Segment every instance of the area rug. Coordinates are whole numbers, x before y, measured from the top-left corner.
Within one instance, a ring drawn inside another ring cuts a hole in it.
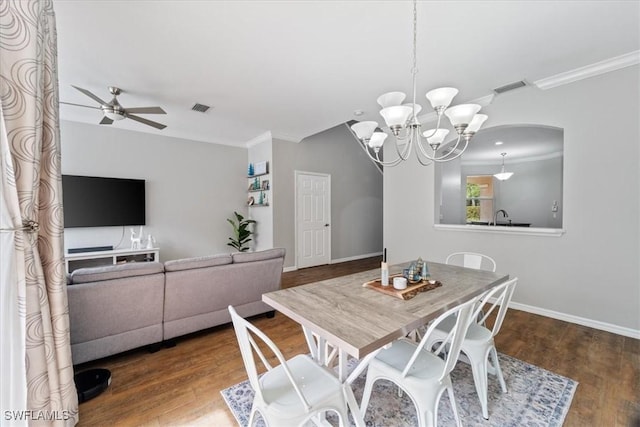
[[[578,384],[573,380],[503,354],[499,354],[500,363],[507,386],[508,392],[504,395],[495,376],[489,376],[488,405],[490,420],[484,420],[474,385],[470,366],[464,363],[458,363],[451,375],[459,412],[463,426],[562,426]],[[375,383],[368,410],[365,415],[366,426],[417,426],[415,406],[405,394],[401,399],[397,395],[397,388],[391,383],[385,380],[380,380]],[[222,395],[240,426],[247,426],[254,394],[248,380],[221,391]],[[447,393],[444,393],[439,405],[438,418],[438,426],[456,426]],[[360,402],[366,376],[366,370],[353,384],[353,390],[358,402]],[[327,420],[333,425],[337,425],[337,417],[330,415]],[[258,416],[255,425],[263,427],[264,421]]]

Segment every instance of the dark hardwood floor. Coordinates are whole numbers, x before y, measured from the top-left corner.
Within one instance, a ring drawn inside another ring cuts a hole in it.
[[[80,426],[135,425],[162,426],[194,425],[209,426],[235,426],[236,422],[220,394],[220,390],[247,379],[232,326],[224,325],[176,340],[177,346],[152,353],[141,349],[78,366],[79,370],[94,367],[109,368],[112,373],[112,384],[102,395],[80,405]],[[640,341],[582,326],[510,309],[496,342],[499,351],[573,379],[580,382],[564,426],[640,426]],[[308,351],[299,325],[277,312],[274,318],[256,317],[251,320],[275,341],[286,357]],[[283,288],[380,267],[380,257],[283,273]]]

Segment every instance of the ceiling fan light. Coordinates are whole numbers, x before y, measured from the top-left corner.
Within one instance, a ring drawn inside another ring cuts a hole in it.
[[[409,116],[412,112],[412,108],[407,106],[401,105],[396,106],[388,107],[382,109],[380,113],[384,119],[387,126],[392,127],[404,126]]]
[[[488,118],[488,116],[484,114],[475,114],[472,119],[468,126],[465,130],[465,132],[477,132],[482,125]]]
[[[440,88],[434,89],[426,93],[426,97],[429,101],[434,109],[438,109],[440,107],[446,108],[450,105],[453,99],[459,92],[457,89],[449,87]]]
[[[383,109],[388,107],[397,106],[401,105],[404,100],[407,96],[402,92],[388,92],[378,97],[377,102]]]
[[[120,114],[113,112],[115,111],[108,110],[104,110],[104,115],[110,119],[115,121],[122,120],[125,118],[124,114]]]
[[[468,125],[476,114],[481,108],[481,106],[477,104],[461,104],[456,106],[449,108],[445,111],[445,113],[454,127],[464,125]]]
[[[355,124],[351,126],[352,130],[360,140],[369,140],[377,127],[378,123],[374,121],[363,121]]]

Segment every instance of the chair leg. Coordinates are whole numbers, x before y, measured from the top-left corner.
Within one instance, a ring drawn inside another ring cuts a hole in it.
[[[425,411],[419,411],[418,416],[418,425],[421,427],[435,427],[437,424],[437,411],[431,411],[427,410]]]
[[[257,412],[255,407],[252,407],[250,414],[250,416],[248,422],[248,427],[252,427],[255,421],[255,417],[256,413]]]
[[[345,406],[344,408],[340,408],[337,412],[339,416],[339,426],[341,427],[345,427],[350,425],[348,413],[348,408]]]
[[[457,405],[454,394],[452,386],[451,385],[446,387],[450,403],[454,417],[456,421],[456,426],[461,427],[462,426],[458,411]],[[436,417],[437,415],[437,410],[436,411]],[[436,408],[437,409],[437,405]]]
[[[492,365],[494,368],[496,372],[496,376],[497,376],[500,383],[501,387],[503,393],[507,393],[507,388],[499,362],[497,352],[495,348],[496,347],[492,347],[490,353],[493,360],[493,364]]]
[[[476,354],[476,356],[473,360],[470,356],[470,359],[475,387],[481,404],[483,417],[487,420],[489,420],[487,402],[487,386],[488,388],[487,374],[488,352],[480,361]]]
[[[371,395],[373,386],[376,380],[373,376],[371,370],[367,374],[365,385],[363,392],[362,399],[360,405],[360,410],[363,417],[366,413]]]

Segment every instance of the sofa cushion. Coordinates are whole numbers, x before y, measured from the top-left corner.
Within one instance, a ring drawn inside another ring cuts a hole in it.
[[[131,263],[103,266],[104,267],[81,268],[73,271],[70,276],[70,284],[75,284],[102,281],[127,277],[149,275],[159,273],[163,273],[164,269],[163,265],[159,262],[141,262],[137,263],[133,262]]]
[[[230,264],[232,263],[232,258],[230,254],[217,254],[219,255],[214,255],[167,261],[165,264],[165,271],[178,271],[198,268],[202,268]]]
[[[262,251],[246,253],[244,252],[240,252],[232,254],[233,259],[233,263],[241,263],[259,261],[271,259],[276,258],[283,258],[285,255],[285,248],[275,248],[271,249]]]

